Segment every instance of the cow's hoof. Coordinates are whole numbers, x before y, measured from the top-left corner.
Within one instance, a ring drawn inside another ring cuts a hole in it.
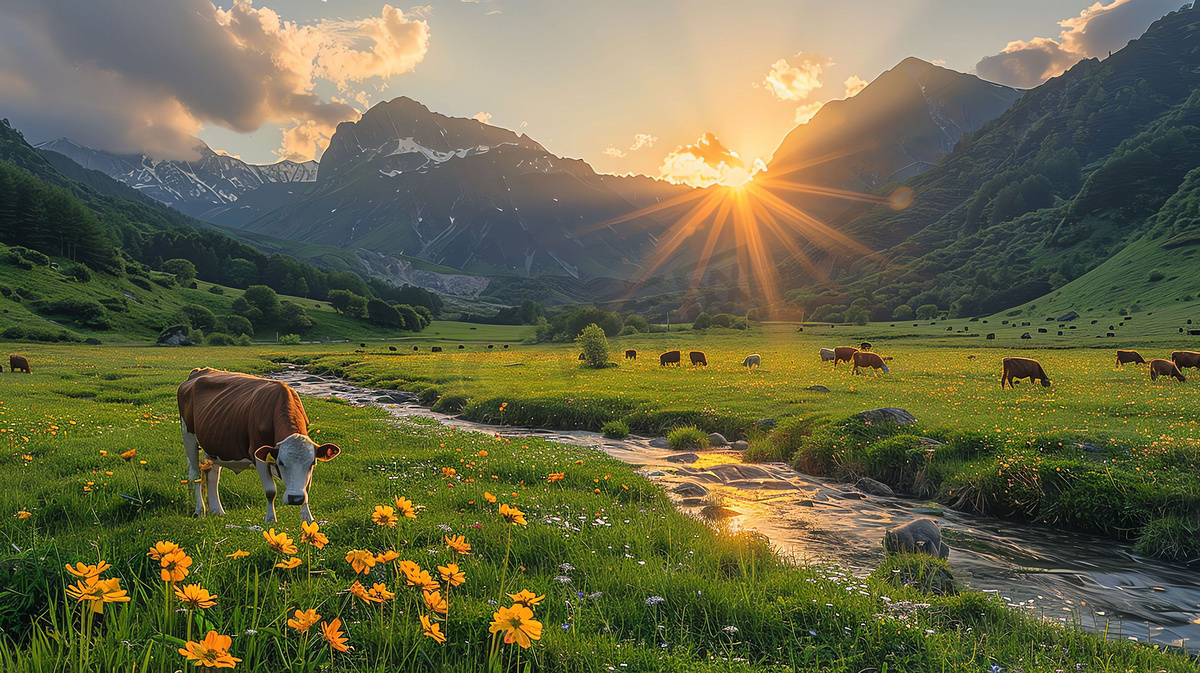
[[[206,515],[202,509],[198,509],[193,512],[192,517],[195,518],[202,518]]]
[[[210,510],[210,513],[216,516],[222,516],[226,514],[225,510],[222,509],[224,508],[218,508],[216,509]]]

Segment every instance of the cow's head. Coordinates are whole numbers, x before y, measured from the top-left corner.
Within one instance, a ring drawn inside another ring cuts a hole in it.
[[[263,446],[255,451],[255,460],[274,463],[277,474],[284,484],[284,504],[300,506],[306,504],[313,466],[317,460],[330,461],[340,453],[340,447],[329,443],[318,445],[305,435],[297,433],[285,438],[276,446]]]
[[[1047,378],[1043,378],[1042,377],[1041,382],[1042,387],[1047,388],[1051,386],[1051,381]]]

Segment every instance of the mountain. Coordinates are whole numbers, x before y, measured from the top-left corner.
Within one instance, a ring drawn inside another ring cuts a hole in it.
[[[269,165],[249,164],[235,157],[215,152],[199,139],[195,139],[194,149],[199,158],[190,161],[160,160],[144,155],[121,155],[80,146],[64,137],[35,145],[55,166],[64,163],[53,155],[65,157],[86,169],[96,170],[188,215],[217,224],[240,225],[278,207],[316,178],[318,166],[316,161],[299,163],[287,160]]]
[[[899,305],[933,304],[958,316],[989,314],[1039,298],[1100,267],[1132,243],[1142,248],[1171,222],[1172,254],[1155,242],[1167,266],[1184,265],[1182,248],[1200,244],[1192,218],[1167,217],[1165,208],[1191,202],[1187,177],[1200,163],[1200,13],[1185,8],[1159,19],[1144,35],[1104,60],[1084,59],[1062,75],[1024,94],[1008,111],[964,138],[935,168],[904,183],[915,191],[912,205],[903,211],[873,210],[841,226],[841,231],[881,252],[835,268],[833,287],[814,300],[808,293],[810,308],[827,303],[834,313],[854,299],[866,298],[882,316]],[[798,267],[790,280],[796,287],[814,284]],[[1168,277],[1185,273],[1182,267],[1161,270]],[[1174,301],[1166,293],[1149,301]]]

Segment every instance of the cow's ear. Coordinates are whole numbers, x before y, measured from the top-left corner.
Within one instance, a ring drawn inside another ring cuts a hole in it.
[[[315,449],[315,453],[316,459],[325,462],[330,461],[340,454],[341,450],[336,444],[329,443],[319,445]]]
[[[254,453],[255,460],[261,462],[275,462],[278,455],[278,448],[275,446],[266,445],[258,448]]]

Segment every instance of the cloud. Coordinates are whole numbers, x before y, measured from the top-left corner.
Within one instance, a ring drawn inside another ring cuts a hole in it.
[[[781,101],[798,101],[806,99],[812,91],[823,86],[821,79],[824,69],[834,65],[833,61],[818,54],[800,53],[793,59],[794,64],[785,59],[781,59],[774,63],[761,83],[773,97]]]
[[[623,158],[626,156],[626,152],[617,149],[614,145],[610,145],[603,150],[603,155],[610,156],[616,158]]]
[[[939,67],[943,67],[946,65],[946,61],[943,59],[935,59],[931,61],[932,65]]]
[[[868,82],[856,75],[853,75],[844,81],[845,91],[845,98],[850,98],[855,96],[868,86]]]
[[[645,148],[650,148],[657,142],[658,138],[650,134],[635,134],[634,143],[630,146],[630,151],[636,151]]]
[[[797,107],[794,119],[794,123],[799,124],[804,124],[811,120],[816,114],[825,104],[824,102],[814,102]]]
[[[1138,37],[1157,19],[1180,6],[1180,0],[1114,0],[1108,4],[1097,2],[1085,9],[1077,16],[1058,22],[1063,29],[1057,38],[1036,37],[1031,40],[1010,42],[1001,53],[983,58],[976,66],[976,73],[984,79],[1016,87],[1030,88],[1061,74],[1083,58],[1107,57],[1108,53],[1123,48],[1129,41]]]
[[[486,124],[490,123],[492,116],[489,112],[481,111],[471,117],[471,118],[480,122]]]
[[[706,133],[694,144],[679,146],[665,157],[660,168],[660,178],[676,184],[688,184],[695,187],[707,187],[717,184],[736,186],[743,184],[758,172],[767,168],[761,159],[755,159],[748,168],[738,154],[728,149],[712,133]]]
[[[325,81],[361,104],[366,100],[355,86],[367,80],[380,80],[412,70],[424,57],[429,43],[429,25],[386,4],[378,15],[351,21],[322,21],[306,24],[285,21],[270,7],[255,8],[249,0],[234,0],[229,9],[216,8],[207,0],[125,0],[107,3],[0,3],[0,82],[5,83],[4,108],[15,125],[35,137],[66,136],[96,148],[119,152],[145,152],[161,158],[193,158],[194,137],[205,124],[216,124],[244,134],[274,123],[285,133],[278,155],[303,161],[317,156],[338,122],[357,118],[360,112],[346,100],[325,100],[314,91],[319,81]]]

